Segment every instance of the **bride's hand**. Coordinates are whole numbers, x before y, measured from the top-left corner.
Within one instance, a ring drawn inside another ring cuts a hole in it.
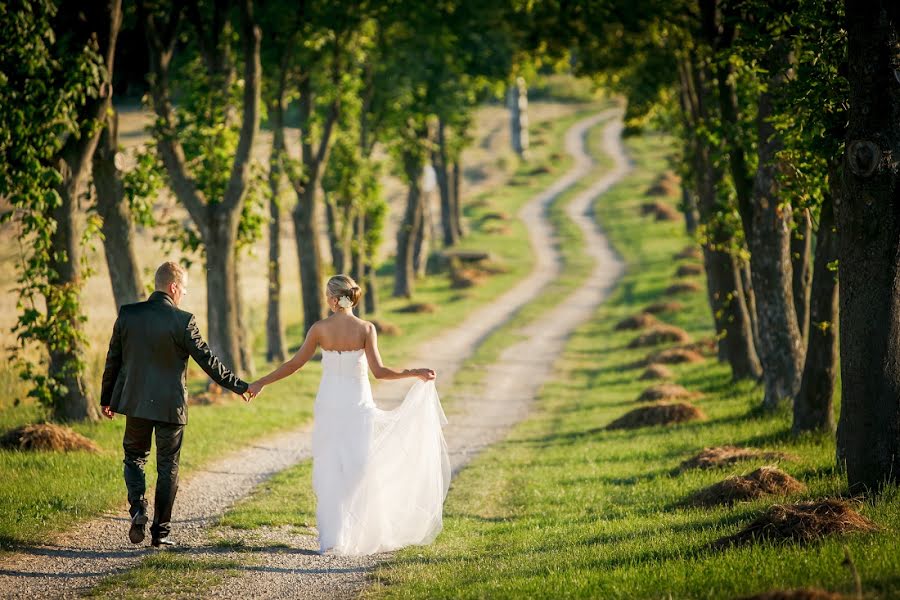
[[[436,375],[434,370],[426,368],[416,369],[415,372],[417,377],[424,381],[431,381],[435,379]]]
[[[256,398],[261,392],[264,386],[257,381],[250,384],[246,392],[248,397],[244,399],[248,402]]]

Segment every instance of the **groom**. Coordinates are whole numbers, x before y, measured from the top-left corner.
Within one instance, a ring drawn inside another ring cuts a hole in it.
[[[147,301],[122,306],[114,326],[102,380],[101,405],[104,416],[111,418],[117,413],[126,415],[124,438],[124,474],[131,514],[130,541],[137,544],[144,540],[148,509],[144,470],[150,451],[152,433],[156,433],[158,475],[151,532],[153,547],[175,545],[169,539],[171,515],[178,484],[178,462],[187,415],[186,369],[188,357],[192,357],[217,384],[249,400],[248,385],[223,365],[202,338],[194,316],[177,308],[186,293],[187,272],[175,262],[166,262],[159,267],[155,276],[155,290]]]

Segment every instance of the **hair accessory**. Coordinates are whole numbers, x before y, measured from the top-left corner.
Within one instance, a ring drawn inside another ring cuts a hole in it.
[[[338,301],[338,305],[343,308],[348,308],[352,307],[353,303],[351,299],[347,296],[341,296]]]

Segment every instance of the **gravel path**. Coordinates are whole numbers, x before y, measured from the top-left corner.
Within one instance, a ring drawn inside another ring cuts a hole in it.
[[[229,577],[212,594],[223,597],[345,597],[355,594],[365,583],[365,574],[380,557],[357,559],[317,555],[315,538],[273,530],[262,533],[272,539],[268,548],[257,548],[259,537],[253,543],[254,553],[229,553],[210,548],[207,528],[235,502],[273,474],[310,457],[310,431],[308,427],[260,441],[194,473],[180,488],[173,535],[186,552],[234,557],[248,564],[239,577]],[[454,473],[483,447],[502,438],[513,424],[525,416],[529,403],[550,372],[552,363],[573,328],[588,318],[622,269],[588,213],[592,200],[628,171],[619,140],[621,127],[617,119],[605,131],[605,147],[617,164],[606,177],[570,203],[570,212],[585,232],[588,251],[598,262],[590,283],[522,332],[528,339],[506,350],[497,364],[489,368],[485,381],[490,382],[490,398],[465,397],[454,403],[456,415],[445,433],[450,445]],[[55,543],[21,550],[0,561],[0,594],[4,597],[74,597],[84,593],[104,577],[133,567],[152,549],[136,548],[126,541],[127,520],[119,514],[96,518],[59,537]],[[566,150],[576,158],[576,165],[548,189],[534,197],[521,211],[538,258],[533,273],[492,303],[470,314],[465,323],[423,345],[417,353],[436,366],[440,388],[448,389],[462,361],[471,354],[483,338],[536,296],[560,271],[559,257],[552,242],[552,231],[544,216],[547,204],[589,172],[593,164],[583,149],[584,134],[590,127],[616,113],[610,110],[575,124],[566,135]],[[405,392],[409,384],[379,385],[374,392],[380,405],[395,403]],[[288,542],[289,548],[274,546]]]

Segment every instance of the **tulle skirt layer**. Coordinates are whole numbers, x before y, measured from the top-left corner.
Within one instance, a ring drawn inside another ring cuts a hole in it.
[[[409,391],[401,405],[390,411],[381,410],[374,406],[368,379],[359,377],[329,376],[323,378],[316,401],[313,440],[313,485],[317,500],[317,519],[320,549],[346,555],[362,555],[394,550],[404,546],[430,543],[442,529],[442,511],[450,480],[450,465],[442,428],[446,421],[434,383],[417,381]]]

